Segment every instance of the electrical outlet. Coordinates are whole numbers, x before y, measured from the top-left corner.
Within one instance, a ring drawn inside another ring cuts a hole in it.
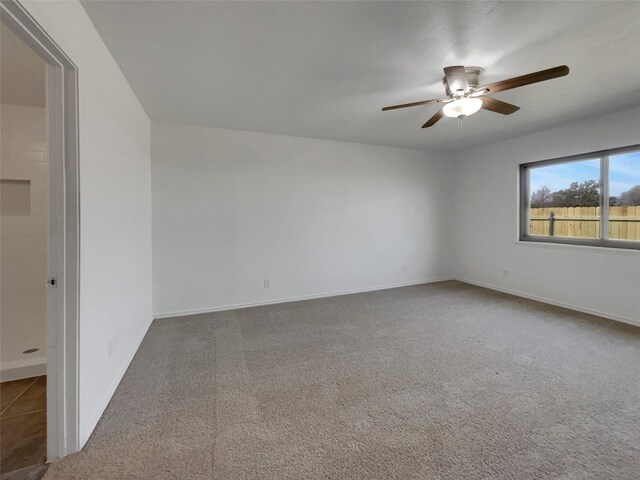
[[[270,279],[264,279],[264,287],[265,289],[270,288]]]
[[[403,265],[402,267],[402,271],[406,273],[408,270],[407,265]]]

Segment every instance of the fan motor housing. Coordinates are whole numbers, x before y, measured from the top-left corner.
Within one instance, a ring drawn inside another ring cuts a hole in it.
[[[465,67],[465,71],[466,75],[469,85],[471,91],[476,90],[480,84],[480,78],[484,72],[483,68],[475,66]],[[446,77],[444,77],[442,82],[445,87],[446,95],[451,98],[453,95],[448,84]]]

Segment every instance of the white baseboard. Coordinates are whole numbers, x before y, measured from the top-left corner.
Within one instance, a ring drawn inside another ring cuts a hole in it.
[[[126,357],[126,361],[124,362],[100,403],[99,406],[91,419],[87,424],[81,427],[80,441],[79,450],[83,448],[90,437],[103,414],[117,388],[139,348],[154,318],[150,318],[142,330],[133,347]]]
[[[358,289],[329,292],[318,294],[282,298],[273,300],[242,303],[219,306],[200,309],[177,311],[154,315],[154,319],[158,319],[187,316],[192,315],[209,313],[253,307],[277,304],[330,297],[370,292],[408,286],[426,284],[452,280],[452,277],[439,277],[441,278],[428,279],[410,282],[406,282]]]
[[[519,291],[488,284],[467,279],[456,277],[454,280],[492,290],[536,301],[543,303],[560,307],[579,312],[601,317],[620,322],[637,326],[640,326],[640,320],[636,320],[596,310],[585,308],[575,305],[563,302],[560,302],[543,297],[538,296]]]
[[[46,375],[47,371],[47,361],[46,357],[38,357],[34,358],[6,362],[0,365],[0,381],[4,382],[43,375]]]

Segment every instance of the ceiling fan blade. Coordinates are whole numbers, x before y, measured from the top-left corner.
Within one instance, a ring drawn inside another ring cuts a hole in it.
[[[482,109],[488,110],[494,112],[506,115],[510,115],[520,109],[520,107],[489,97],[481,97],[483,104]]]
[[[478,90],[486,90],[486,93],[493,93],[516,88],[568,75],[570,70],[568,66],[564,65],[512,78],[497,82],[482,87]]]
[[[394,110],[395,109],[411,107],[416,106],[423,105],[431,103],[440,103],[441,101],[442,100],[432,99],[433,100],[428,100],[415,102],[404,104],[389,106],[382,108],[382,111]]]
[[[451,66],[449,67],[445,67],[444,70],[445,76],[451,92],[455,92],[461,89],[463,92],[467,92],[469,88],[469,85],[464,66]]]
[[[428,128],[432,126],[437,122],[444,116],[442,108],[421,127],[424,128]]]

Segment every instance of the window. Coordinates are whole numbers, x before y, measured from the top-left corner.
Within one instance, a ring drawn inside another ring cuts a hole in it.
[[[528,163],[520,166],[521,197],[520,202],[520,240],[525,241],[558,243],[640,249],[640,145],[558,159]]]

